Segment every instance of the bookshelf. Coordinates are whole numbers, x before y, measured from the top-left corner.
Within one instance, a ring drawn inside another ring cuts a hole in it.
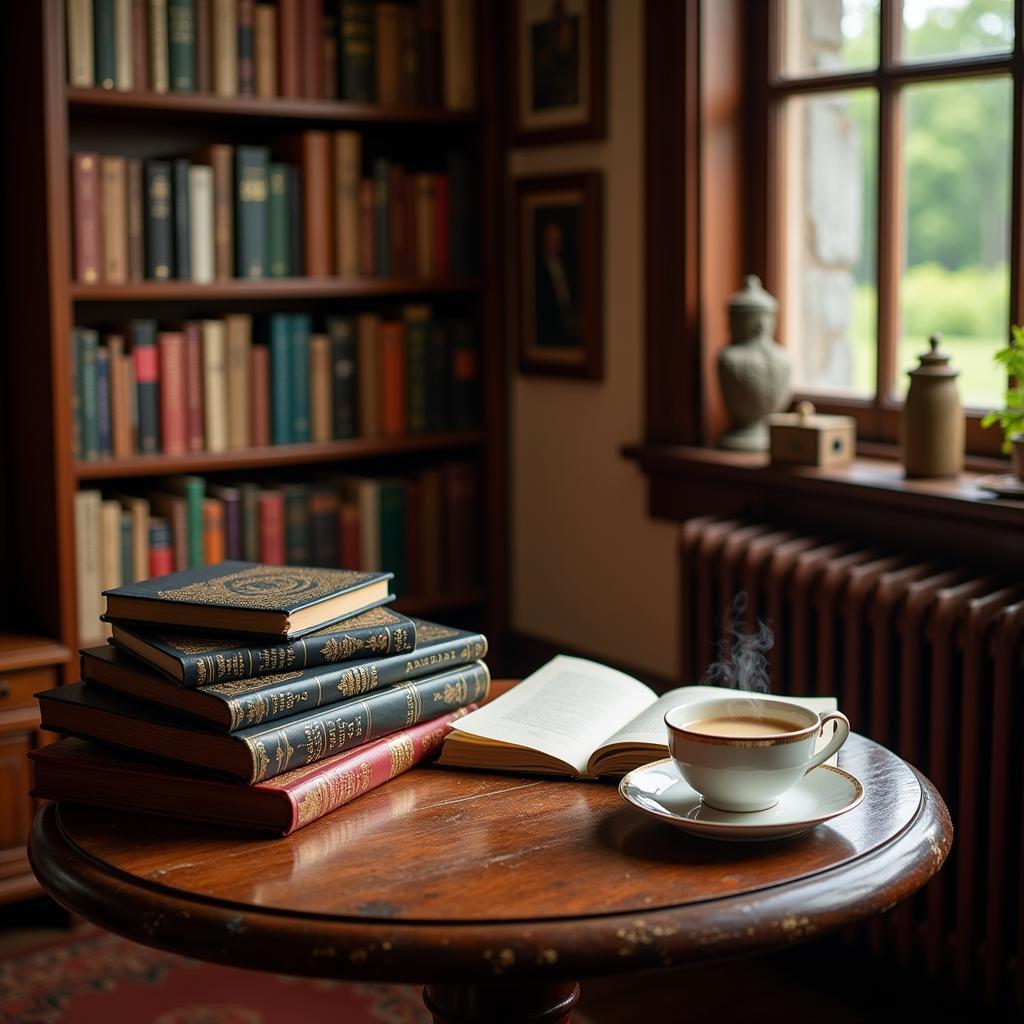
[[[497,659],[507,615],[505,540],[505,358],[503,342],[502,211],[503,120],[500,5],[477,3],[479,108],[469,112],[329,100],[135,92],[68,86],[65,46],[65,0],[43,0],[38,4],[18,4],[8,13],[8,40],[15,40],[4,69],[6,93],[19,99],[10,107],[19,157],[11,162],[6,204],[12,229],[5,247],[14,339],[4,355],[8,389],[8,560],[16,598],[9,598],[3,616],[16,626],[40,632],[74,651],[79,645],[76,622],[74,500],[78,489],[140,486],[174,474],[197,473],[223,482],[241,471],[257,482],[349,469],[400,476],[445,459],[469,460],[479,468],[482,575],[478,586],[402,596],[396,608],[478,626],[487,632]],[[482,200],[478,212],[479,274],[438,279],[310,277],[216,280],[210,283],[146,280],[123,284],[81,283],[73,278],[70,154],[77,150],[142,156],[181,152],[213,142],[261,144],[307,129],[345,129],[363,129],[384,145],[392,137],[403,146],[453,144],[472,154]],[[445,311],[473,321],[479,338],[481,419],[477,428],[395,437],[371,437],[169,455],[158,454],[86,460],[73,456],[71,333],[76,324],[98,325],[132,317],[178,318],[300,308],[318,317],[435,301]],[[74,658],[62,671],[65,682],[77,677]]]

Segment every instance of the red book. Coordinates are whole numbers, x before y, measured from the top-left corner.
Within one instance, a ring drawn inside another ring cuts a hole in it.
[[[185,339],[181,332],[160,332],[158,336],[160,416],[162,450],[165,455],[182,454],[186,452],[188,431],[187,420]]]
[[[415,479],[405,480],[405,541],[406,555],[405,590],[406,594],[423,595],[422,564],[422,521],[419,484]]]
[[[362,179],[360,184],[359,203],[359,214],[360,218],[359,229],[359,270],[362,277],[374,277],[374,185],[372,179]]]
[[[285,520],[284,495],[282,491],[274,490],[265,490],[260,492],[258,500],[259,561],[268,564],[285,564]]]
[[[74,229],[74,275],[77,282],[94,283],[100,281],[101,254],[101,240],[99,218],[99,161],[96,153],[73,153],[72,158],[72,205]]]
[[[338,519],[340,535],[339,542],[340,567],[350,570],[362,570],[360,527],[358,504],[354,501],[343,501]]]
[[[439,173],[435,178],[434,196],[435,200],[435,225],[434,230],[435,248],[434,263],[436,278],[445,279],[450,275],[451,264],[450,253],[450,223],[449,176]]]
[[[205,449],[203,389],[202,324],[198,321],[187,321],[184,326],[186,382],[185,389],[186,401],[187,445],[188,451],[201,451]]]
[[[318,819],[435,755],[454,722],[477,706],[470,705],[304,767],[250,786],[219,780],[175,768],[102,745],[68,737],[32,751],[34,797],[70,802],[286,835]],[[345,828],[372,829],[395,816],[398,806],[386,799],[377,803],[365,819],[349,818]],[[403,793],[396,787],[394,801],[402,801]]]
[[[143,180],[142,161],[137,158],[127,158],[126,163],[127,195],[128,281],[142,281],[145,276],[143,197]]]
[[[277,27],[278,53],[278,87],[280,96],[288,98],[297,98],[303,94],[303,77],[301,69],[302,0],[278,0]]]
[[[302,95],[308,99],[321,99],[323,11],[323,0],[301,0],[301,39]]]
[[[327,132],[310,130],[285,140],[276,149],[278,157],[300,167],[302,186],[302,207],[304,246],[304,274],[311,277],[330,276],[333,272],[333,229],[334,223],[333,200],[333,173],[331,155],[331,135]]]
[[[215,498],[206,498],[203,502],[202,511],[203,533],[203,549],[204,563],[208,565],[219,563],[225,559],[226,553],[224,502]]]
[[[382,321],[378,333],[378,369],[380,432],[383,436],[403,436],[406,431],[406,390],[404,325],[397,321]]]
[[[251,392],[250,397],[250,442],[253,447],[263,447],[271,444],[270,388],[270,349],[264,345],[253,345],[250,351],[251,362],[249,379]]]
[[[147,91],[149,82],[148,27],[148,0],[133,0],[131,15],[131,41],[132,55],[133,89],[137,91]]]
[[[151,515],[149,523],[149,577],[152,578],[173,572],[175,568],[171,531],[170,527],[166,519]]]

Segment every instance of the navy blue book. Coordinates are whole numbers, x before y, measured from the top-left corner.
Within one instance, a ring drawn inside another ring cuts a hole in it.
[[[235,778],[251,785],[317,761],[485,699],[491,677],[482,661],[467,665],[293,715],[277,723],[248,726],[230,734],[218,733],[200,720],[131,698],[94,683],[76,683],[37,693],[43,729],[118,746]]]
[[[259,564],[240,561],[224,561],[216,564],[191,568],[105,591],[107,621],[151,623],[167,627],[194,628],[207,632],[234,632],[282,637],[300,636],[393,600],[387,589],[392,573]]]
[[[176,277],[183,280],[192,280],[191,253],[191,225],[189,179],[190,162],[186,159],[176,159],[173,163],[174,185],[174,245]]]
[[[300,671],[285,671],[253,678],[209,683],[198,687],[183,688],[108,644],[82,651],[82,680],[99,684],[130,697],[199,718],[217,731],[232,732],[335,704],[404,682],[469,665],[483,658],[488,648],[484,635],[422,622],[421,638],[415,651],[385,656],[375,655],[341,664],[329,664]],[[330,639],[314,648],[332,644]]]

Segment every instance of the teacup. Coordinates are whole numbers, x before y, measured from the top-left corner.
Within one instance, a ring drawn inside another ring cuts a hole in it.
[[[665,714],[669,751],[685,781],[711,806],[725,811],[746,812],[765,810],[775,805],[780,796],[795,786],[805,774],[835,754],[847,739],[850,729],[848,719],[838,711],[822,715],[789,701],[746,694],[733,697],[702,700],[674,707]],[[826,746],[815,754],[816,740],[828,722],[836,722],[835,733]]]

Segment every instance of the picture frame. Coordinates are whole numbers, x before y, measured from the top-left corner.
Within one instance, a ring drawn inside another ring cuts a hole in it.
[[[511,114],[512,138],[515,145],[538,145],[604,138],[606,133],[606,42],[607,11],[606,0],[516,0],[512,6],[512,110]]]
[[[603,375],[602,271],[603,265],[603,175],[599,172],[582,172],[550,176],[526,177],[515,180],[516,256],[519,318],[518,335],[519,371],[526,374],[601,380]]]

